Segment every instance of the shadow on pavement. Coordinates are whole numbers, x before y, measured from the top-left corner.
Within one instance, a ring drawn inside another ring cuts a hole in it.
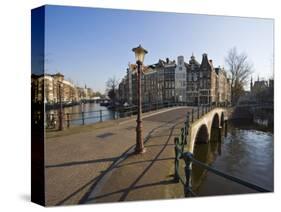
[[[94,160],[84,161],[77,161],[64,163],[60,164],[50,165],[46,165],[45,168],[49,168],[62,167],[72,166],[76,165],[80,165],[94,163],[105,162],[110,161],[114,161],[120,157],[113,157],[111,158],[107,158]]]

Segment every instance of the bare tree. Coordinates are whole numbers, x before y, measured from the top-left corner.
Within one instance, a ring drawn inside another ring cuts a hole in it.
[[[252,73],[253,69],[253,67],[248,60],[248,56],[244,53],[239,54],[237,51],[236,47],[234,47],[229,50],[227,57],[225,59],[229,71],[231,76],[231,89],[232,103],[236,103],[240,96],[244,94],[246,84],[248,83],[248,79]]]
[[[106,83],[106,88],[108,96],[111,100],[113,103],[114,104],[116,103],[117,91],[119,82],[118,81],[115,76],[113,77],[108,79]]]

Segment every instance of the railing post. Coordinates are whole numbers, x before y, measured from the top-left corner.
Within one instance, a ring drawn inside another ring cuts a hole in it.
[[[84,118],[84,112],[82,112],[82,125],[86,124],[85,123]]]
[[[115,115],[116,117],[116,110],[114,110],[113,113],[113,119],[114,121],[116,119]]]
[[[191,118],[192,116],[191,121],[192,123],[194,119],[194,109],[192,107],[192,115]]]
[[[187,142],[187,137],[189,128],[190,120],[190,116],[188,111],[187,113],[186,119],[185,130],[185,136],[184,143],[186,146]],[[184,152],[184,148],[183,146],[183,150]]]
[[[70,115],[71,114],[67,113],[67,128],[71,127],[70,126]]]
[[[102,110],[100,110],[100,122],[104,121],[102,119]]]
[[[180,145],[182,150],[183,150],[182,146],[183,147],[185,143],[185,127],[183,128],[181,128],[181,132],[180,136],[181,140],[180,138],[181,142],[179,142],[179,146]]]
[[[175,138],[174,139],[175,148],[174,146],[175,154],[175,160],[174,164],[175,162],[174,166],[175,164],[174,176],[174,180],[177,184],[179,181],[178,169],[179,167],[179,157],[178,146],[179,140],[177,137]]]
[[[197,118],[198,120],[200,116],[199,112],[200,114],[200,106],[198,106],[197,111]]]
[[[184,187],[185,198],[186,197],[190,197],[192,192],[192,161],[191,163],[192,154],[190,152],[186,152],[186,154],[185,152],[183,156],[185,163],[185,171],[186,183]]]

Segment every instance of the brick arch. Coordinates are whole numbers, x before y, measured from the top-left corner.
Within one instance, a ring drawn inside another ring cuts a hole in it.
[[[219,114],[221,113],[214,113],[212,120],[212,122],[210,126],[210,141],[213,142],[211,141],[216,141],[218,137],[218,131],[220,127],[220,116]]]
[[[195,139],[195,143],[208,143],[209,139],[209,132],[208,128],[206,124],[202,124],[200,128],[197,130]]]
[[[212,123],[210,127],[213,128],[218,128],[220,125],[220,117],[218,113],[215,113],[212,119]]]

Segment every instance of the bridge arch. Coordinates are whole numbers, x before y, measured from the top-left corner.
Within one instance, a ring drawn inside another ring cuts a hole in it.
[[[213,117],[212,122],[210,128],[210,140],[211,142],[219,140],[218,139],[218,130],[220,130],[220,121],[219,114],[217,113],[215,113]]]
[[[202,124],[200,128],[197,131],[197,133],[195,139],[195,144],[202,143],[208,143],[209,139],[209,133],[208,128],[206,124]]]
[[[218,113],[215,113],[212,119],[211,129],[212,128],[219,128],[220,124],[219,116]]]

